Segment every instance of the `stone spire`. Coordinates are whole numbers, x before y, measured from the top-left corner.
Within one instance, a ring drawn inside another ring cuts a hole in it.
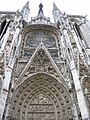
[[[23,20],[28,21],[29,13],[30,13],[29,4],[29,0],[23,8],[22,8],[21,12],[23,16]]]
[[[57,7],[55,3],[53,3],[53,11],[58,10],[59,10]]]
[[[63,14],[58,8],[54,2],[53,3],[53,11],[59,11],[61,13],[59,14]]]
[[[64,14],[57,8],[57,7],[55,3],[53,3],[53,14],[54,22],[57,23],[59,19],[60,16]]]

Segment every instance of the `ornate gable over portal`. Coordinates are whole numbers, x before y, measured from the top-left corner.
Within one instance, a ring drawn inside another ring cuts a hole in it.
[[[22,77],[23,79],[25,78],[32,75],[32,74],[41,73],[45,73],[50,74],[54,77],[56,78],[60,78],[60,81],[64,84],[65,84],[65,80],[64,80],[63,76],[55,63],[50,54],[42,42],[41,42],[35,51],[32,55],[28,62],[24,68],[19,76],[17,81],[18,83],[18,84],[22,82],[23,82]]]
[[[41,42],[35,51],[26,65],[18,78],[14,92],[14,93],[11,106],[11,111],[10,113],[12,117],[17,119],[24,120],[57,120],[68,119],[68,116],[67,116],[69,113],[69,118],[72,118],[71,102],[69,93],[67,89],[67,85],[65,83],[63,76],[59,70],[57,66],[42,42]]]

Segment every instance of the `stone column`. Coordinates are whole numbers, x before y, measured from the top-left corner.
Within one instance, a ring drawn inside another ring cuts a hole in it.
[[[73,116],[74,114],[73,119],[74,120],[79,120],[78,115],[78,113],[76,105],[76,101],[75,96],[76,98],[75,93],[75,89],[73,87],[71,91],[72,104]]]
[[[12,54],[14,55],[10,54],[9,62],[10,61],[8,66],[6,66],[5,73],[5,78],[3,82],[3,86],[0,97],[0,120],[2,120],[3,115],[6,103],[7,97],[9,91],[9,87],[11,80],[12,71],[14,64],[14,63],[16,59],[14,56],[15,54],[16,49],[15,51],[13,51],[12,46],[11,44],[11,50],[10,48],[11,51],[9,52],[14,53]],[[13,41],[13,45],[14,45],[14,41],[17,41],[18,39],[18,37],[20,29],[21,28],[17,27],[14,35],[13,39],[12,43]],[[15,60],[12,59],[14,58]],[[20,45],[20,42],[19,43]],[[17,45],[18,47],[18,44]]]
[[[87,64],[87,60],[84,55],[82,49],[82,47],[80,45],[80,40],[79,36],[76,35],[75,30],[74,32],[75,26],[73,30],[72,29],[72,34],[73,38],[76,43],[80,56],[84,64],[88,70],[90,70]]]
[[[3,115],[4,111],[7,98],[9,87],[11,79],[12,68],[11,70],[11,68],[7,68],[5,74],[5,78],[3,83],[3,87],[0,95],[0,120],[2,120]]]
[[[73,78],[74,83],[76,91],[78,102],[81,113],[82,117],[82,120],[89,120],[89,112],[87,107],[86,104],[83,92],[80,82],[79,77],[77,71],[75,67],[74,61],[72,59],[70,62],[70,67]]]
[[[89,114],[88,109],[86,105],[85,98],[83,92],[82,87],[80,83],[79,76],[76,68],[75,65],[73,57],[74,57],[73,52],[72,46],[70,40],[69,36],[67,32],[68,28],[67,30],[64,30],[64,34],[62,35],[64,35],[64,39],[66,42],[67,46],[66,47],[68,46],[70,49],[70,53],[66,53],[70,56],[68,56],[69,60],[69,64],[73,78],[74,83],[77,96],[78,102],[82,117],[83,120],[89,120]],[[76,42],[78,47],[78,48],[80,52],[81,53],[82,53],[81,48],[78,43],[78,41]],[[83,54],[82,55],[83,57]]]

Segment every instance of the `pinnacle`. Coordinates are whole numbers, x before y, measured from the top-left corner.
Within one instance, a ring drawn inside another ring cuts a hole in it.
[[[58,8],[54,2],[53,3],[53,11],[54,11],[58,10],[60,13],[61,15],[62,13]]]
[[[29,2],[28,0],[25,6],[27,8],[29,8]]]
[[[58,9],[55,3],[53,1],[53,10],[58,10]]]

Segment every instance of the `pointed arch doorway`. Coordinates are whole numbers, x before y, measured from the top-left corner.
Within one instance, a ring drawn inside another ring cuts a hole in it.
[[[28,76],[16,89],[13,95],[10,112],[10,116],[12,116],[12,118],[16,118],[18,120],[70,120],[68,119],[72,117],[71,101],[69,93],[62,83],[57,79],[50,75],[45,73],[38,73],[31,76]]]

